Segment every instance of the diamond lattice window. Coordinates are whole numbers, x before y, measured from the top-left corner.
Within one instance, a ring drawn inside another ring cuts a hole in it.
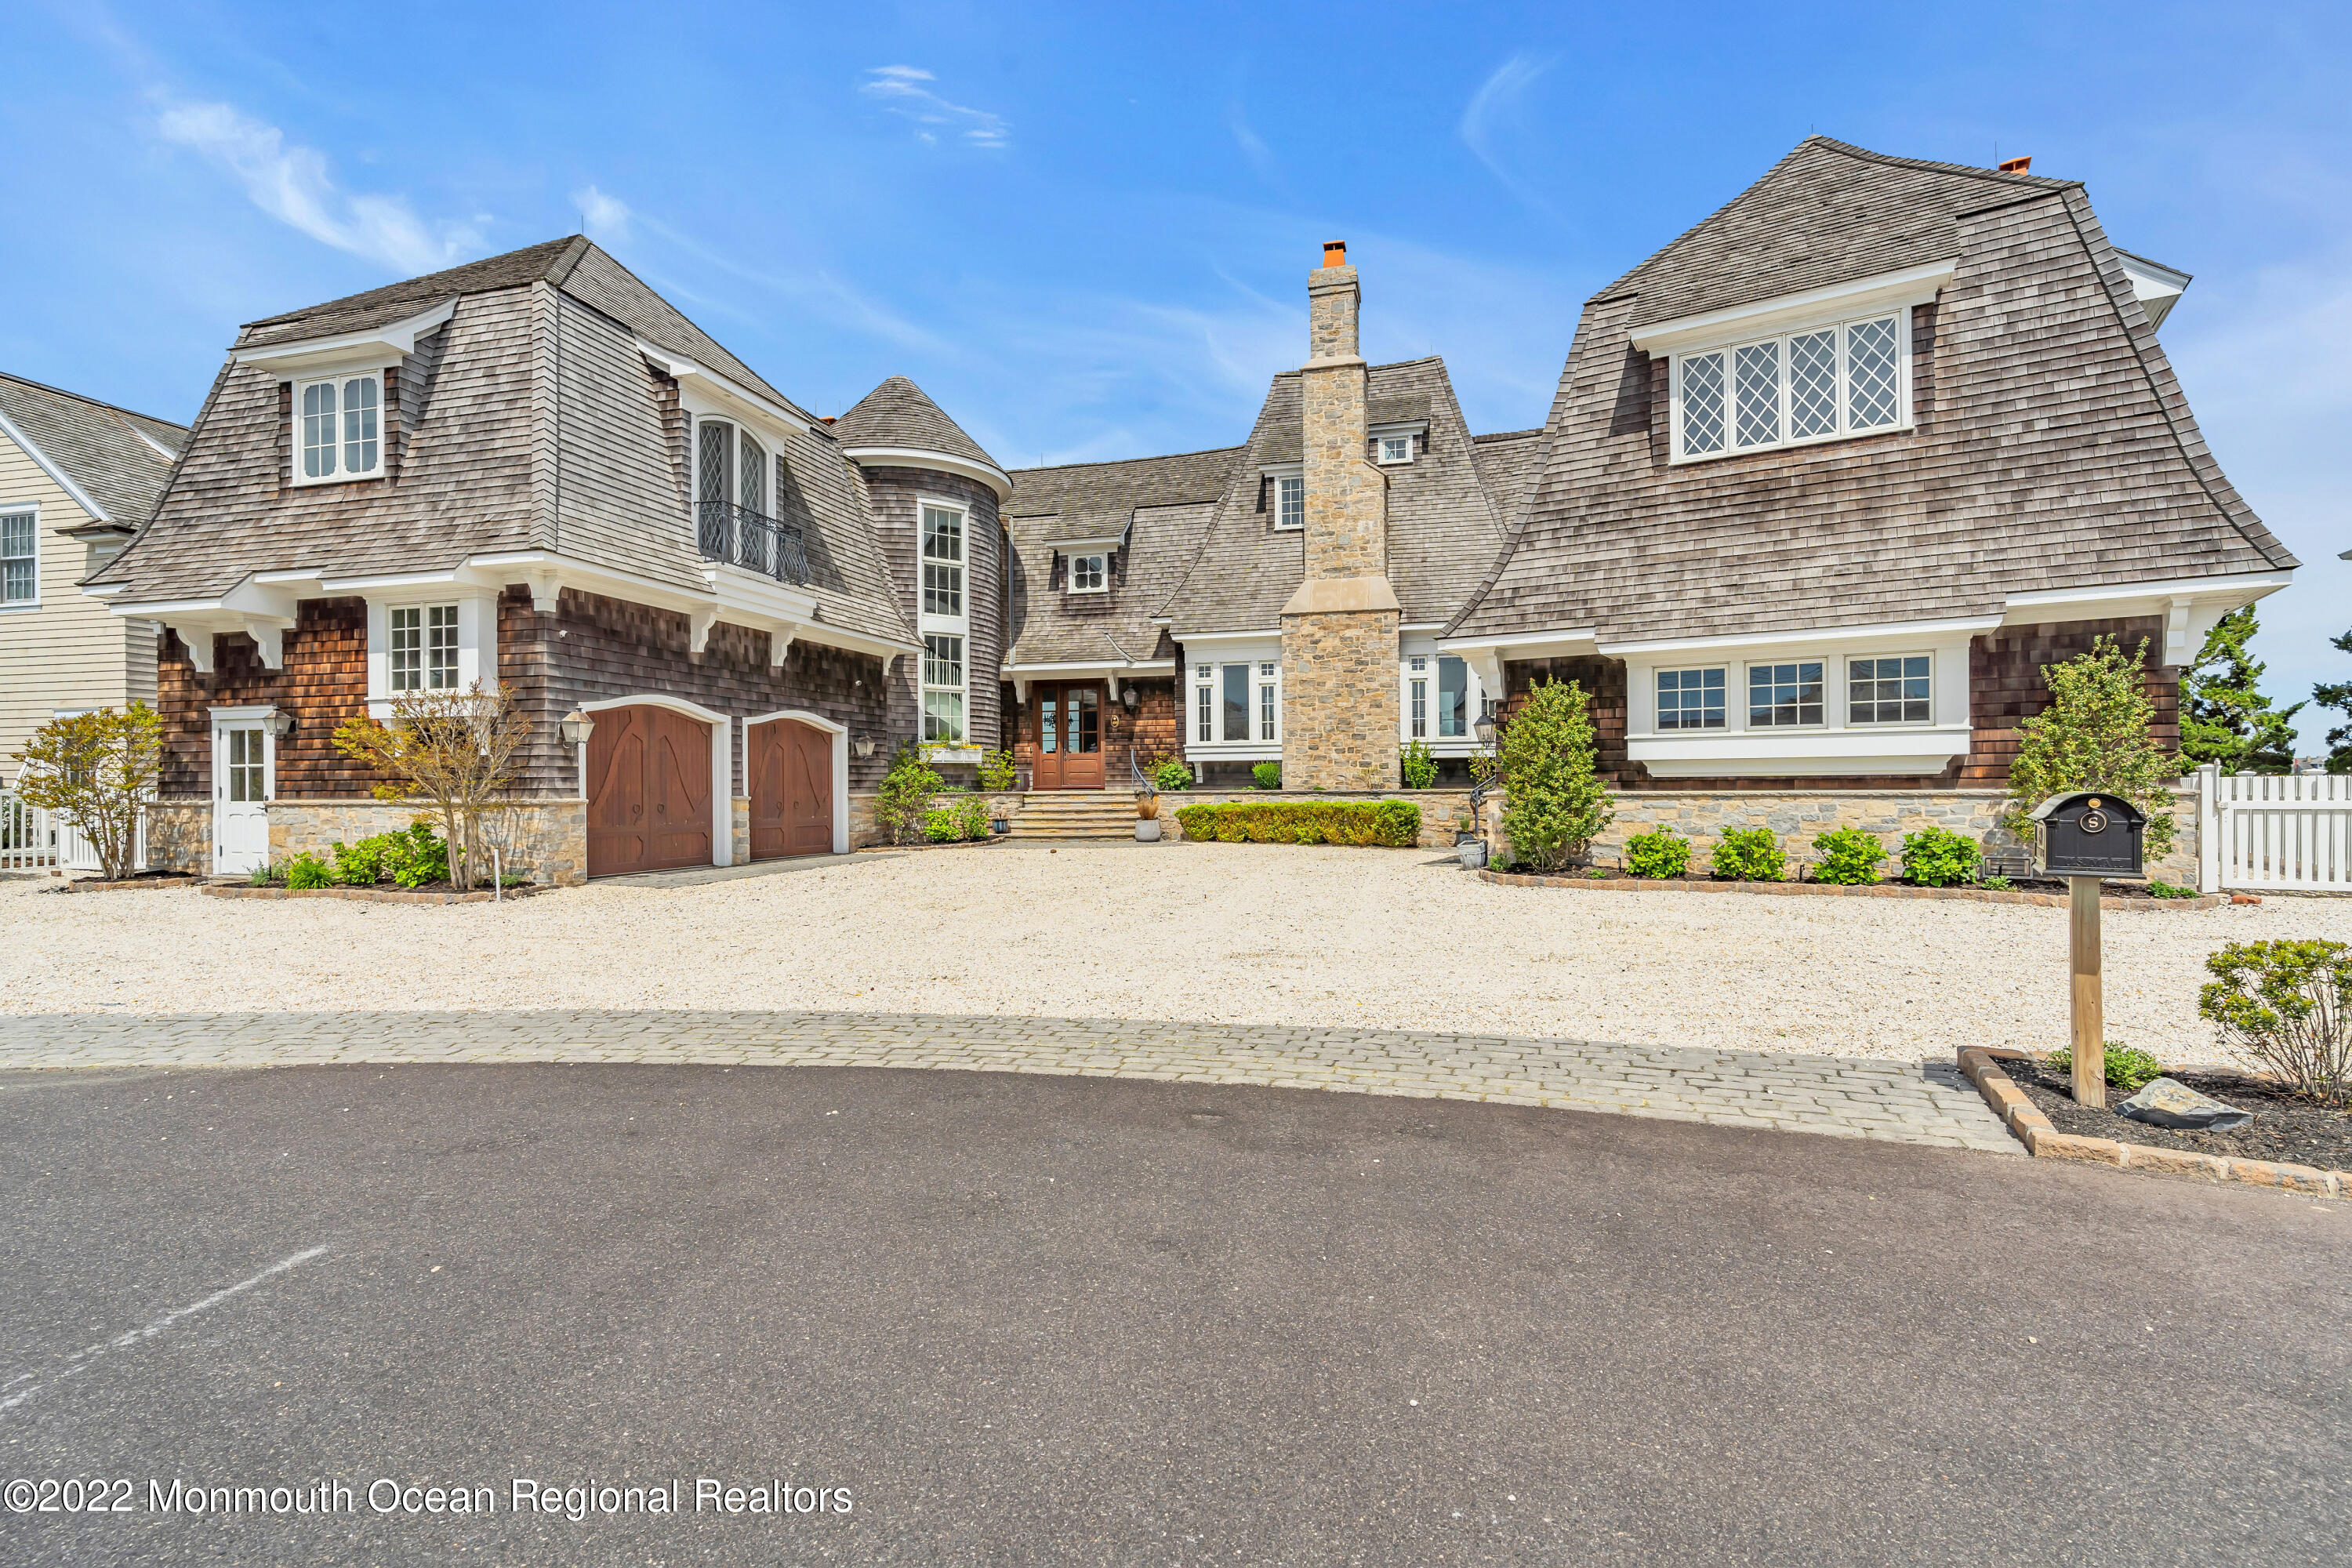
[[[1838,360],[1836,330],[1793,336],[1789,340],[1790,438],[1800,439],[1834,433],[1838,419]]]
[[[1849,427],[1857,430],[1886,426],[1896,423],[1898,408],[1898,354],[1895,319],[1890,318],[1853,326],[1848,331]]]
[[[1905,316],[1896,313],[1854,322],[1821,326],[1758,342],[1676,355],[1677,457],[1691,458],[1855,435],[1897,427],[1906,421],[1906,365],[1901,335]]]
[[[1745,447],[1776,443],[1780,440],[1780,344],[1776,342],[1739,348],[1735,356],[1736,445]]]
[[[1718,353],[1685,358],[1681,367],[1683,443],[1685,455],[1719,453],[1725,448],[1725,393],[1724,356]]]

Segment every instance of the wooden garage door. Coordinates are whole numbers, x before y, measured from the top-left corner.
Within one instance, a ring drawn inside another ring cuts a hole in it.
[[[632,706],[596,712],[588,750],[588,873],[591,877],[711,864],[710,734],[706,724],[658,706]]]
[[[832,734],[797,721],[779,720],[751,727],[748,733],[747,765],[750,774],[750,827],[752,859],[830,853],[834,849]]]

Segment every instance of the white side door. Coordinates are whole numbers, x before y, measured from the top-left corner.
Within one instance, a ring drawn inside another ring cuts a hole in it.
[[[270,739],[260,719],[215,718],[213,731],[215,798],[213,815],[215,873],[234,875],[250,872],[267,862],[268,844],[266,802],[274,796],[274,761]]]

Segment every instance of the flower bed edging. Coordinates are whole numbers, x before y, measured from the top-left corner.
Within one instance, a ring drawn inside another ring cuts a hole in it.
[[[1881,883],[1852,886],[1816,883],[1707,881],[1622,878],[1591,879],[1481,870],[1478,875],[1486,881],[1506,885],[1612,891],[1748,893],[1771,895],[1937,899],[2063,908],[2070,903],[2067,894],[1967,888],[1930,889]],[[2218,908],[2229,900],[2227,894],[2215,893],[2180,900],[2103,897],[2099,902],[2104,910],[2158,910],[2181,911]]]
[[[87,892],[146,889],[180,888],[200,885],[202,879],[194,875],[165,877],[152,877],[110,880],[85,879],[64,881],[57,890],[67,892]]]
[[[342,887],[298,889],[205,882],[198,889],[201,894],[215,898],[279,900],[293,899],[331,899],[378,903],[434,904],[487,903],[493,901],[493,890],[480,889],[465,892],[432,892],[410,889]],[[541,890],[537,888],[506,889],[503,898],[509,900]]]
[[[2100,1164],[2210,1182],[2245,1184],[2329,1197],[2352,1197],[2352,1174],[2296,1163],[2197,1153],[2061,1132],[2001,1069],[2000,1061],[2025,1059],[2022,1052],[1973,1047],[1959,1053],[1959,1067],[2033,1157]]]

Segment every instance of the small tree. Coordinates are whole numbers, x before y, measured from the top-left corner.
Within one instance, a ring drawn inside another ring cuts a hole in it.
[[[932,801],[945,789],[945,781],[929,765],[923,747],[910,742],[898,752],[876,796],[877,824],[891,843],[910,843],[922,836]]]
[[[2284,774],[2291,771],[2296,738],[2293,721],[2305,703],[2276,711],[2258,684],[2267,666],[2252,658],[2249,645],[2260,627],[2252,605],[2225,614],[2208,635],[2196,662],[2183,674],[2181,692],[2182,758],[2189,763],[2217,763],[2224,771]]]
[[[42,723],[12,759],[23,765],[15,792],[30,805],[63,818],[91,845],[107,879],[121,880],[135,870],[141,811],[154,794],[162,750],[161,717],[142,701],[121,712],[108,708]]]
[[[1589,698],[1579,684],[1546,681],[1533,688],[1527,701],[1502,729],[1498,742],[1499,769],[1506,790],[1503,826],[1514,854],[1543,871],[1560,869],[1586,854],[1591,842],[1613,818],[1613,809],[1597,775],[1595,735],[1589,716]]]
[[[2143,842],[2147,859],[2158,859],[2172,847],[2176,832],[2169,783],[2179,773],[2178,763],[2152,738],[2154,709],[2141,684],[2147,643],[2127,658],[2111,637],[2102,636],[2088,653],[2043,668],[2043,677],[2053,697],[2049,708],[2020,723],[2021,746],[2011,768],[2011,804],[2001,825],[2023,842],[2032,840],[2032,810],[2053,795],[2094,790],[2125,798],[2148,818]]]
[[[2333,1104],[2352,1098],[2352,948],[2340,942],[2308,940],[2230,943],[2208,957],[2205,967],[2215,977],[2200,989],[2200,1015],[2216,1026],[2224,1043],[2276,1076],[2294,1092]]]
[[[2326,738],[2330,750],[2327,761],[2328,773],[2336,774],[2352,773],[2352,681],[2318,683],[2314,686],[2312,700],[2319,706],[2345,715],[2347,722],[2330,730]],[[2352,654],[2352,629],[2331,639],[2331,646],[2347,654]]]
[[[388,778],[371,792],[383,801],[426,800],[441,819],[448,848],[450,884],[460,890],[472,887],[485,816],[502,808],[513,784],[516,762],[532,726],[504,689],[485,692],[478,682],[465,690],[411,691],[394,699],[389,723],[362,715],[338,727],[331,740],[340,752]]]

